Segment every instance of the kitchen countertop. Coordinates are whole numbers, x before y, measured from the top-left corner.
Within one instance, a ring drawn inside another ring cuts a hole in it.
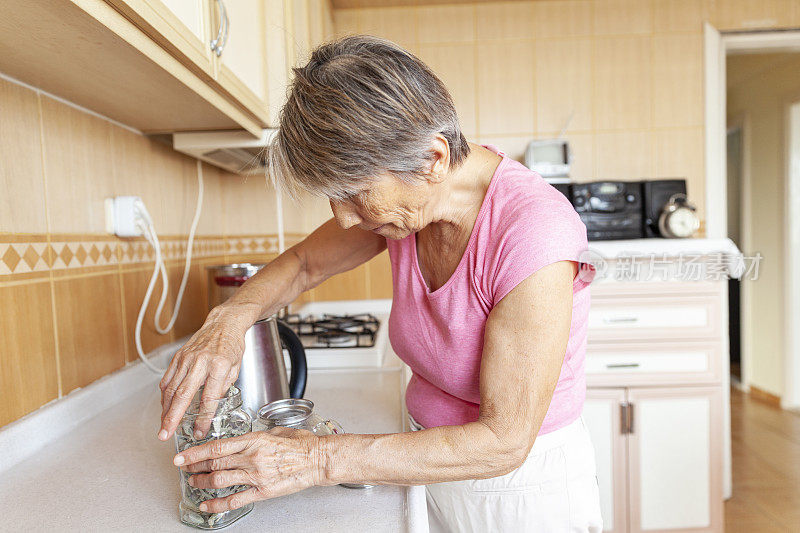
[[[604,241],[590,241],[588,247],[590,251],[594,251],[607,259],[612,259],[618,256],[657,254],[672,257],[683,254],[713,255],[718,254],[736,256],[740,253],[734,242],[728,238],[695,238],[677,239],[655,238],[645,238],[641,239],[612,240]]]
[[[727,278],[741,278],[753,264],[753,258],[745,257],[730,238],[712,239],[704,238],[671,239],[659,238],[599,241],[590,241],[584,261],[595,266],[597,273],[594,284],[622,281],[698,281]]]
[[[9,453],[0,463],[0,501],[5,502],[1,530],[30,531],[193,531],[178,520],[179,475],[171,460],[175,452],[173,441],[163,442],[156,439],[160,409],[156,375],[145,371],[140,364],[126,368],[36,412],[0,431],[0,448]],[[316,487],[288,496],[256,503],[254,510],[224,531],[360,531],[428,531],[424,487],[378,486],[364,490],[335,487]],[[405,417],[402,397],[405,383],[402,365],[389,349],[384,367],[371,369],[310,370],[306,396],[322,416],[337,419],[347,431],[357,433],[382,433],[403,431]],[[162,367],[180,343],[176,343],[156,358]]]

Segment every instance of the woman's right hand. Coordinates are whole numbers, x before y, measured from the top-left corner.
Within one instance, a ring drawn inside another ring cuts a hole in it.
[[[204,324],[174,356],[160,383],[162,408],[161,428],[157,437],[161,440],[167,440],[173,434],[199,388],[204,386],[199,413],[195,428],[195,438],[201,438],[207,433],[219,399],[237,379],[245,346],[244,339],[244,331],[229,320],[225,320],[215,308]]]

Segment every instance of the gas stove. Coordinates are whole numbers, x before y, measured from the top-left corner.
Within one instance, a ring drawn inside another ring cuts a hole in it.
[[[391,307],[391,300],[359,300],[357,301],[332,301],[310,302],[292,310],[294,312],[283,319],[299,336],[305,349],[308,367],[312,369],[383,367],[385,352],[389,349],[388,334],[388,319]]]
[[[375,346],[376,336],[380,326],[380,322],[378,318],[369,313],[351,315],[345,314],[341,315],[325,313],[321,315],[309,315],[291,314],[284,318],[284,322],[291,327],[300,338],[305,348],[370,348]]]

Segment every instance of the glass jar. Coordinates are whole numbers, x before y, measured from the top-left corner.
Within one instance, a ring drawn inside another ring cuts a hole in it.
[[[252,428],[251,416],[242,408],[242,398],[239,389],[232,385],[224,397],[216,401],[216,409],[213,415],[200,415],[200,402],[202,389],[196,394],[175,433],[176,450],[180,453],[188,448],[214,440],[238,436],[250,432]],[[248,485],[239,485],[217,489],[203,489],[190,486],[188,480],[192,474],[181,470],[181,501],[179,506],[180,518],[183,523],[201,529],[219,529],[227,526],[249,513],[254,508],[252,503],[238,509],[215,513],[203,512],[199,510],[199,505],[205,501],[228,496],[249,489]],[[194,437],[195,424],[202,417],[210,416],[210,427],[206,435],[198,439]]]
[[[325,419],[321,416],[313,412],[314,403],[306,399],[284,399],[272,402],[262,407],[258,412],[258,418],[254,425],[254,429],[265,431],[280,426],[308,430],[319,436],[338,434],[345,432],[336,420]]]

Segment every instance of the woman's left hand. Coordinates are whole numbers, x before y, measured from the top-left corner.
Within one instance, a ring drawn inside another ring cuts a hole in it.
[[[209,500],[200,505],[200,511],[216,513],[238,508],[253,502],[293,493],[320,484],[321,477],[319,439],[313,433],[303,430],[278,427],[267,432],[257,431],[236,437],[211,441],[188,449],[175,456],[174,464],[187,472],[194,473],[189,478],[189,484],[195,487],[217,489],[235,485],[251,485],[250,489],[222,498]]]

